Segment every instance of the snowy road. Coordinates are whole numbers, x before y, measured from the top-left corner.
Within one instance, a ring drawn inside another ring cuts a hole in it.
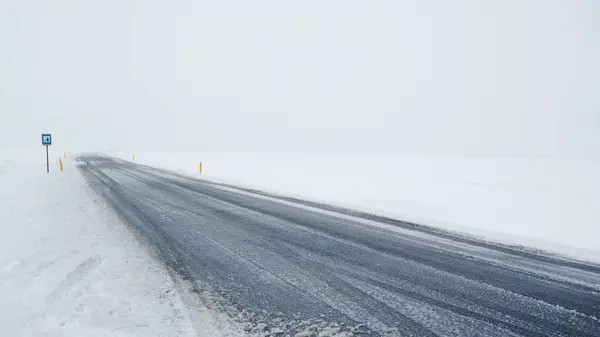
[[[106,199],[139,237],[172,270],[195,285],[193,289],[212,302],[212,306],[246,324],[249,334],[257,335],[346,336],[600,336],[600,267],[583,263],[490,244],[405,223],[331,208],[232,188],[110,158],[91,156],[79,157],[80,168],[92,188]]]

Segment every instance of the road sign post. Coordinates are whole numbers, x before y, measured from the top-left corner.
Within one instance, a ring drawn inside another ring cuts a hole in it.
[[[52,138],[51,134],[42,134],[42,146],[43,144],[46,148],[47,169],[47,173],[49,173],[49,146],[52,145]]]

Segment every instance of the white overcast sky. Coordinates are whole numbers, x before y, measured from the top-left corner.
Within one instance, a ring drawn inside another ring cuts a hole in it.
[[[290,1],[276,0],[162,1],[0,0],[0,147],[40,146],[40,132],[53,132],[55,143],[78,150],[153,149],[228,151],[295,151],[337,153],[534,156],[599,156],[600,148],[600,0],[489,0],[389,1],[319,0]]]

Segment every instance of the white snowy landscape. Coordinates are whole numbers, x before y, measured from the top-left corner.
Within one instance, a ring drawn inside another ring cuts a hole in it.
[[[3,151],[0,166],[0,216],[3,226],[0,267],[1,327],[7,335],[38,336],[149,336],[232,336],[253,335],[239,323],[206,307],[206,299],[200,300],[188,291],[184,282],[169,273],[160,262],[155,260],[100,197],[90,190],[77,167],[74,155],[52,157],[51,174],[46,174],[43,151]],[[462,158],[277,156],[262,154],[231,154],[138,152],[133,162],[164,168],[191,176],[355,209],[513,245],[522,245],[593,262],[600,262],[600,253],[596,243],[600,233],[595,223],[600,217],[600,165],[593,161],[553,161],[548,159]],[[58,157],[63,159],[64,173],[59,170]],[[203,173],[197,172],[202,158]],[[123,158],[132,161],[129,151]]]
[[[600,336],[600,24],[600,1],[532,0],[385,0],[377,1],[341,0],[288,2],[276,0],[77,1],[3,0],[0,6],[0,336],[258,336],[262,337],[437,336]],[[48,149],[39,141],[52,138]],[[49,174],[46,170],[46,149],[49,153]]]

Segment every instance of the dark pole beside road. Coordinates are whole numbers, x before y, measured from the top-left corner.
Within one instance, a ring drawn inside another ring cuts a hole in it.
[[[46,149],[47,165],[47,173],[49,173],[49,158],[48,147],[50,146],[46,145]]]

